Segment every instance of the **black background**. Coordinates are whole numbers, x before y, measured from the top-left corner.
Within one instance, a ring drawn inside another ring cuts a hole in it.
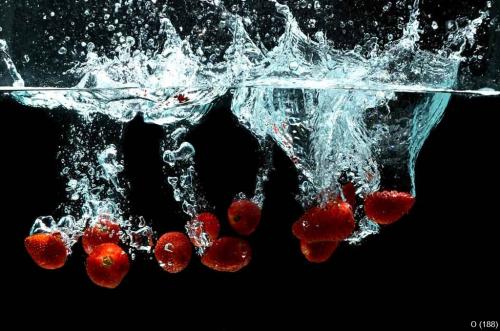
[[[61,201],[64,194],[64,181],[58,177],[57,147],[62,141],[63,114],[24,108],[6,99],[0,103],[0,130],[2,235],[1,239],[3,316],[0,322],[35,323],[61,328],[86,323],[97,328],[138,323],[145,327],[153,323],[166,330],[194,329],[196,325],[208,330],[267,329],[272,325],[279,329],[329,330],[390,328],[404,330],[417,326],[421,329],[469,329],[471,320],[499,319],[500,274],[498,267],[500,247],[498,218],[499,170],[497,159],[500,116],[498,99],[453,97],[444,119],[425,144],[417,164],[417,203],[410,215],[357,246],[342,245],[329,262],[321,265],[312,265],[305,261],[289,228],[301,211],[294,199],[296,191],[296,175],[291,164],[281,152],[276,153],[271,179],[266,188],[266,198],[261,225],[250,241],[255,253],[249,267],[236,274],[217,273],[207,269],[195,257],[187,270],[174,276],[163,272],[154,261],[140,258],[133,263],[130,273],[118,289],[108,290],[95,287],[86,276],[83,255],[79,245],[64,268],[56,271],[41,270],[32,262],[23,247],[23,240],[37,216],[50,214]],[[227,233],[225,211],[235,193],[252,185],[259,156],[255,142],[249,134],[237,125],[226,105],[222,104],[211,112],[189,136],[197,151],[197,168],[208,199],[213,203]],[[160,129],[137,118],[127,126],[123,140],[127,176],[131,183],[131,209],[151,221],[158,232],[181,229],[185,220],[164,182],[159,151]]]

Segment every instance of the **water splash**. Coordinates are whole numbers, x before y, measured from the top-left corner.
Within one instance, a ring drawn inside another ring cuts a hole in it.
[[[11,80],[10,87],[1,88],[22,104],[42,108],[74,110],[79,114],[85,124],[74,127],[70,135],[88,135],[77,142],[69,141],[60,158],[64,166],[62,175],[68,179],[68,201],[63,205],[59,224],[47,217],[37,221],[36,231],[64,228],[72,243],[86,223],[104,212],[121,222],[132,247],[147,250],[153,231],[138,218],[126,219],[126,191],[116,141],[97,144],[90,143],[92,120],[95,116],[103,114],[119,123],[126,123],[141,112],[145,121],[158,124],[164,128],[166,139],[162,147],[163,158],[167,165],[165,176],[184,212],[191,217],[209,208],[196,179],[193,145],[183,140],[187,131],[199,122],[221,96],[232,93],[232,111],[239,121],[256,136],[265,155],[252,198],[261,206],[263,202],[263,188],[271,167],[269,141],[277,143],[297,166],[300,179],[300,201],[305,208],[342,194],[342,184],[353,182],[359,199],[381,188],[397,188],[415,192],[415,163],[419,152],[430,131],[440,120],[453,92],[472,93],[482,95],[500,95],[497,77],[480,86],[468,75],[475,64],[484,62],[487,46],[478,42],[488,29],[494,32],[498,19],[491,19],[489,6],[477,11],[476,18],[459,17],[442,25],[433,19],[426,28],[420,1],[387,3],[379,9],[385,13],[398,12],[395,26],[381,28],[378,21],[371,22],[374,31],[362,24],[363,36],[346,38],[358,21],[340,19],[342,12],[335,13],[335,5],[319,2],[267,0],[257,5],[246,1],[186,1],[182,4],[140,0],[113,3],[90,1],[86,7],[76,9],[66,20],[83,24],[83,28],[63,30],[50,17],[58,18],[65,11],[45,13],[41,20],[46,22],[45,36],[36,41],[48,54],[30,54],[31,63],[44,63],[41,69],[53,74],[25,75],[15,65],[18,54],[12,55],[5,40],[0,39],[0,60]],[[354,243],[377,230],[377,226],[357,211],[358,231],[348,240]],[[446,26],[445,34],[438,35],[441,26]],[[339,26],[332,31],[327,28],[328,24]],[[56,40],[61,40],[57,46],[49,46]],[[24,85],[46,87],[24,88]],[[392,16],[384,14],[390,23]]]
[[[151,227],[140,217],[131,216],[127,220],[128,209],[126,204],[127,200],[127,188],[124,184],[120,174],[124,169],[120,150],[114,142],[120,137],[123,129],[121,125],[112,125],[99,118],[77,118],[78,123],[67,123],[68,131],[64,136],[65,140],[57,154],[62,166],[60,174],[66,182],[66,200],[57,207],[52,216],[39,217],[34,223],[30,233],[60,233],[70,253],[73,246],[83,234],[86,228],[94,225],[103,218],[119,224],[122,231],[121,240],[129,246],[131,253],[151,250],[153,233]],[[106,131],[97,136],[93,134],[102,124],[106,125]]]
[[[12,79],[12,86],[15,88],[20,88],[25,86],[24,81],[18,71],[8,52],[8,46],[5,40],[1,39],[0,40],[0,61],[2,61],[6,67],[6,69]]]

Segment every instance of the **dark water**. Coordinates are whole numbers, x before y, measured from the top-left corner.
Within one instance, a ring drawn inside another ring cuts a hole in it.
[[[57,148],[62,139],[63,126],[77,119],[71,113],[28,109],[4,99],[0,104],[1,189],[3,218],[2,244],[4,287],[2,321],[24,325],[30,322],[64,328],[71,327],[63,319],[100,328],[110,324],[114,328],[134,322],[144,326],[159,323],[162,330],[190,330],[198,326],[202,330],[245,330],[255,323],[263,330],[276,324],[282,329],[296,329],[301,322],[306,324],[305,330],[384,329],[469,329],[471,320],[498,319],[500,290],[498,264],[500,248],[497,200],[500,184],[497,161],[500,115],[500,100],[492,98],[468,98],[454,95],[442,123],[433,132],[422,150],[417,166],[417,203],[410,215],[395,225],[382,229],[381,234],[369,238],[359,247],[343,245],[327,264],[311,265],[305,261],[291,232],[291,224],[302,212],[294,198],[297,180],[293,166],[283,153],[277,152],[274,162],[275,168],[266,189],[266,198],[261,227],[250,239],[255,256],[249,267],[237,274],[223,274],[209,271],[195,257],[187,270],[177,275],[170,275],[160,270],[155,261],[137,259],[118,291],[110,291],[96,287],[89,281],[85,272],[83,253],[78,245],[64,269],[52,272],[37,268],[24,250],[23,239],[37,216],[51,213],[64,197],[64,182],[58,177]],[[221,106],[213,111],[190,134],[188,139],[197,149],[196,163],[202,185],[210,202],[217,207],[216,212],[222,219],[234,195],[253,184],[259,160],[256,143],[250,134],[238,126],[227,107]],[[131,209],[151,220],[156,231],[182,230],[184,219],[162,174],[159,147],[162,130],[137,118],[128,124],[122,142],[125,154],[126,175],[131,183]],[[95,132],[115,124],[103,118]],[[26,321],[20,321],[14,312],[26,315]],[[223,220],[223,232],[229,230]]]

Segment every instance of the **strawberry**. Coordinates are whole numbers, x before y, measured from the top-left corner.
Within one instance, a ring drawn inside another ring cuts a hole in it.
[[[220,223],[218,219],[214,214],[206,212],[198,215],[190,222],[189,221],[187,226],[188,230],[188,235],[191,241],[194,246],[199,247],[209,246],[218,238],[220,230]]]
[[[156,245],[154,253],[159,265],[166,271],[170,273],[177,273],[185,269],[189,264],[192,254],[192,246],[190,241],[186,235],[180,232],[170,232],[161,236]]]
[[[128,255],[117,245],[113,243],[105,243],[95,247],[87,258],[86,263],[86,270],[88,275],[92,282],[99,286],[107,288],[116,288],[121,282],[128,272],[130,267]]]
[[[84,250],[89,255],[95,247],[101,244],[106,243],[111,243],[118,244],[120,241],[120,237],[121,231],[120,226],[116,223],[105,218],[100,218],[97,223],[87,228],[84,233],[82,237],[82,243]]]
[[[301,252],[309,262],[316,263],[322,263],[327,261],[332,255],[338,247],[339,243],[338,241],[320,242],[309,243],[305,241],[301,241],[300,244]]]
[[[182,104],[183,103],[185,103],[189,101],[190,99],[183,94],[181,94],[174,96],[178,101],[178,102]]]
[[[293,224],[292,229],[294,236],[301,240],[308,242],[340,241],[346,239],[353,231],[355,227],[355,223],[351,206],[347,202],[339,201],[331,201],[323,207],[313,207],[304,213],[300,219]]]
[[[345,201],[349,203],[354,210],[356,206],[356,189],[353,183],[351,182],[348,183],[342,186],[342,190],[345,200]]]
[[[67,257],[67,249],[60,233],[38,233],[25,238],[24,242],[26,250],[36,264],[42,268],[51,270],[61,268],[65,264]]]
[[[375,192],[367,196],[364,203],[365,212],[367,217],[379,224],[391,224],[395,222],[410,211],[416,199],[411,194],[403,192],[393,191],[378,191],[380,192]]]
[[[256,229],[260,222],[261,216],[261,210],[259,206],[253,202],[249,200],[238,200],[231,204],[228,210],[228,218],[230,226],[234,229],[234,231],[241,235],[247,236],[253,233]]]
[[[215,241],[213,245],[206,251],[201,260],[202,264],[203,264],[211,269],[222,272],[237,272],[249,264],[251,259],[252,253],[249,243],[245,240],[233,237],[223,237]]]

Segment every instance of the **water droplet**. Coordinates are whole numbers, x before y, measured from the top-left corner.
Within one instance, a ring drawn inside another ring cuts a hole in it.
[[[170,185],[174,187],[176,186],[178,182],[178,178],[176,177],[169,177],[168,176],[167,181]]]
[[[58,51],[58,54],[63,55],[65,55],[67,53],[67,49],[65,47],[61,47]]]
[[[446,29],[449,30],[453,30],[456,26],[456,22],[453,20],[450,20],[446,21]]]
[[[30,231],[30,235],[37,233],[48,233],[52,232],[56,228],[56,224],[54,218],[51,216],[41,216],[43,217],[38,217],[35,221]]]
[[[307,27],[310,28],[314,28],[316,25],[316,20],[314,19],[309,19]]]
[[[132,36],[128,36],[127,35],[126,40],[127,45],[131,47],[135,45],[135,40]]]
[[[88,52],[92,52],[95,48],[95,44],[93,42],[89,42],[87,45],[87,50]]]
[[[438,29],[438,23],[435,21],[433,21],[431,25],[434,30]]]
[[[68,190],[72,190],[76,189],[77,185],[78,185],[78,181],[74,179],[72,179],[68,181],[67,188]]]
[[[194,149],[193,145],[187,142],[183,142],[179,148],[176,152],[176,159],[179,160],[185,160],[193,157],[195,153],[195,149]]]
[[[175,201],[180,202],[182,199],[182,194],[180,190],[180,189],[176,188],[178,189],[175,189],[173,193],[174,193],[174,197]]]
[[[185,127],[181,127],[179,128],[178,128],[172,132],[171,137],[173,140],[174,141],[176,142],[181,138],[187,133],[187,129]]]
[[[171,243],[167,243],[166,245],[165,243],[164,250],[168,252],[173,252],[173,244]]]
[[[63,232],[67,233],[73,231],[76,221],[74,217],[71,215],[62,216],[57,225],[60,228],[65,228],[66,231]]]
[[[187,142],[183,142],[177,150],[175,151],[168,150],[164,152],[163,158],[164,162],[168,163],[172,166],[174,165],[176,161],[180,161],[187,160],[193,157],[195,153],[195,149],[194,148],[191,144]]]

